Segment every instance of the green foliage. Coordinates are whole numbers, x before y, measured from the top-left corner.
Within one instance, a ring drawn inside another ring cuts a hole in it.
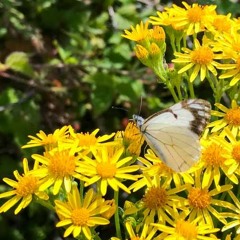
[[[33,69],[30,64],[29,61],[29,59],[26,53],[22,52],[14,52],[10,54],[9,54],[6,59],[5,64],[8,67],[13,70],[17,72],[19,72],[26,75],[26,76],[33,77],[34,73]]]

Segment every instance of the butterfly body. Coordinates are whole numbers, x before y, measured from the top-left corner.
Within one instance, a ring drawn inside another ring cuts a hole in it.
[[[199,137],[204,129],[210,118],[211,105],[207,101],[200,99],[189,99],[178,103],[165,110],[156,113],[144,120],[141,116],[133,115],[133,119],[147,143],[156,154],[159,157],[171,168],[177,172],[182,172],[187,170],[198,160],[200,153],[200,148]]]

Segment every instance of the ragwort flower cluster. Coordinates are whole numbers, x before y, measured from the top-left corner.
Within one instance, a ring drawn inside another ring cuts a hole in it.
[[[55,211],[59,219],[57,227],[65,227],[64,238],[72,234],[75,239],[100,239],[95,227],[110,224],[110,219],[114,214],[115,236],[108,236],[111,240],[128,239],[134,240],[167,239],[195,240],[200,239],[240,239],[240,207],[238,186],[240,174],[240,96],[239,92],[240,68],[240,21],[230,15],[218,15],[215,5],[202,5],[182,2],[182,7],[175,5],[166,8],[145,22],[141,22],[129,30],[125,30],[122,36],[135,43],[134,51],[138,59],[155,73],[159,81],[168,88],[175,102],[189,97],[196,98],[195,93],[203,83],[209,86],[208,100],[216,107],[211,111],[212,119],[200,140],[201,154],[197,162],[186,172],[175,172],[164,163],[149,147],[141,149],[144,139],[136,125],[130,122],[124,131],[98,137],[99,128],[90,133],[76,133],[71,126],[65,126],[48,135],[41,131],[36,136],[29,136],[31,140],[22,148],[43,147],[43,154],[33,154],[34,168],[29,170],[27,159],[23,160],[24,175],[14,171],[16,181],[7,178],[3,180],[13,189],[0,194],[0,198],[13,197],[0,207],[0,212],[6,212],[21,200],[15,211],[15,215],[34,200]],[[113,192],[114,199],[105,199]],[[201,98],[201,91],[196,95]],[[52,199],[56,199],[52,206]],[[173,52],[169,56],[168,51]]]

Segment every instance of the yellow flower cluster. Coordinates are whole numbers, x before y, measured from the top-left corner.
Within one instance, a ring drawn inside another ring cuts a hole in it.
[[[129,188],[124,183],[125,180],[136,181],[139,177],[134,173],[139,169],[139,165],[133,165],[140,150],[143,141],[136,126],[130,122],[125,132],[118,132],[113,140],[114,133],[97,137],[98,128],[91,133],[76,133],[71,126],[65,126],[60,129],[55,130],[53,134],[45,134],[42,130],[34,136],[28,136],[31,140],[22,148],[37,147],[43,147],[44,151],[40,154],[33,154],[34,164],[34,168],[29,170],[27,158],[23,160],[24,174],[20,175],[17,170],[14,173],[16,181],[6,178],[3,179],[13,190],[0,194],[0,198],[13,197],[0,207],[0,213],[7,211],[21,200],[14,213],[17,214],[34,200],[41,203],[45,201],[44,205],[56,212],[60,219],[56,227],[67,227],[63,237],[69,236],[72,233],[75,238],[82,234],[88,239],[92,239],[92,233],[96,226],[109,224],[109,219],[116,212],[116,207],[114,199],[110,200],[103,199],[110,187],[117,193],[119,188],[130,194]],[[96,186],[97,194],[91,187],[89,191],[83,189],[91,185]],[[62,200],[64,195],[67,200]],[[55,205],[50,203],[54,200]],[[85,197],[82,192],[86,192]]]
[[[189,171],[181,174],[175,173],[161,162],[150,149],[143,157],[138,158],[142,165],[142,174],[138,180],[129,187],[135,191],[144,188],[144,193],[140,201],[126,205],[125,213],[131,222],[133,214],[137,215],[131,225],[136,226],[135,230],[139,233],[154,225],[154,230],[148,230],[150,235],[153,233],[156,239],[215,239],[219,236],[223,239],[230,239],[230,235],[223,233],[214,233],[220,231],[225,231],[237,227],[236,234],[232,234],[231,239],[240,239],[239,196],[238,185],[239,181],[240,141],[240,107],[239,82],[240,78],[239,67],[239,43],[240,38],[239,27],[239,20],[228,15],[217,14],[215,5],[204,5],[194,4],[190,5],[182,1],[183,7],[174,5],[161,12],[157,12],[157,16],[152,16],[145,24],[141,23],[142,28],[136,27],[139,36],[142,36],[140,43],[135,37],[135,28],[131,27],[132,31],[125,31],[124,37],[138,43],[135,48],[136,56],[147,66],[152,68],[154,72],[170,91],[176,103],[188,96],[195,98],[194,88],[206,79],[213,93],[215,109],[211,113],[213,120],[208,126],[201,139],[201,156],[197,165],[192,167]],[[162,62],[149,63],[149,48],[146,52],[144,63],[139,56],[139,43],[143,47],[144,40],[148,41],[149,23],[154,27],[158,26],[163,28],[170,43],[165,52],[159,52]],[[170,60],[169,67],[165,64],[164,57]],[[227,100],[224,104],[220,103],[223,95]],[[173,52],[174,59],[168,56],[168,51]],[[155,228],[161,231],[159,235],[155,232]],[[139,218],[145,222],[139,224]],[[146,33],[141,35],[141,28]],[[128,229],[130,236],[134,234]],[[228,102],[232,104],[228,107],[226,106]]]
[[[182,2],[184,8],[174,5],[170,8],[165,8],[163,12],[157,12],[157,16],[150,16],[150,19],[144,24],[143,22],[135,27],[131,27],[131,31],[125,31],[124,37],[136,42],[135,50],[136,56],[140,59],[142,63],[151,68],[159,78],[170,90],[176,102],[184,98],[183,93],[188,96],[190,93],[191,99],[195,97],[194,89],[188,86],[195,82],[198,82],[207,79],[214,95],[215,102],[219,102],[225,91],[230,91],[235,87],[237,88],[240,77],[240,60],[239,55],[240,47],[239,20],[236,18],[231,18],[231,14],[225,15],[221,15],[216,12],[216,5],[206,5],[202,6],[197,4],[190,5],[186,2]],[[156,27],[161,30],[160,36],[164,36],[161,51],[154,51],[154,58],[152,52],[152,47],[153,41],[150,32],[155,32]],[[173,52],[175,57],[169,61],[169,67],[165,64],[164,57],[169,52]],[[170,45],[166,47],[165,38],[169,39]],[[185,81],[187,81],[188,87],[184,89]],[[174,63],[174,69],[171,68],[170,62]],[[150,22],[154,26],[148,30]]]
[[[56,212],[59,218],[58,227],[65,227],[64,238],[72,234],[75,239],[100,239],[96,230],[97,226],[110,224],[109,220],[114,214],[115,236],[106,236],[112,240],[127,239],[133,240],[170,239],[191,240],[204,239],[208,240],[221,239],[240,239],[240,206],[238,185],[240,176],[240,96],[239,92],[240,74],[240,45],[239,20],[228,15],[218,15],[215,5],[188,4],[183,2],[183,7],[174,5],[152,17],[145,23],[141,23],[124,32],[123,36],[137,43],[134,49],[136,55],[141,62],[152,69],[159,78],[167,86],[176,102],[188,96],[195,98],[194,88],[199,86],[206,78],[213,93],[213,98],[208,100],[213,101],[215,108],[211,114],[213,118],[200,140],[201,154],[199,161],[186,172],[180,173],[175,172],[163,163],[150,148],[141,151],[144,139],[135,124],[130,122],[124,131],[98,136],[99,128],[90,133],[78,133],[69,125],[56,130],[51,135],[41,131],[34,136],[28,136],[31,140],[22,148],[39,147],[43,149],[42,154],[33,154],[34,166],[29,170],[27,158],[23,160],[23,175],[14,170],[16,181],[8,178],[2,180],[13,189],[0,194],[0,198],[12,197],[0,207],[0,213],[7,211],[20,201],[15,211],[15,215],[29,205],[31,201],[36,201]],[[171,59],[171,68],[166,64],[165,57],[170,47],[176,58]],[[114,194],[114,199],[105,200],[110,194]],[[150,22],[154,27],[149,28]]]

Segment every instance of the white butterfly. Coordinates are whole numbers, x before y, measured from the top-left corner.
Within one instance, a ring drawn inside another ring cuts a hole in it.
[[[211,106],[209,102],[201,99],[189,99],[178,103],[165,110],[156,113],[144,120],[141,116],[133,115],[133,119],[147,143],[160,159],[164,161],[168,166],[177,172],[182,172],[187,170],[198,160],[200,153],[200,148],[199,137],[210,119]]]

